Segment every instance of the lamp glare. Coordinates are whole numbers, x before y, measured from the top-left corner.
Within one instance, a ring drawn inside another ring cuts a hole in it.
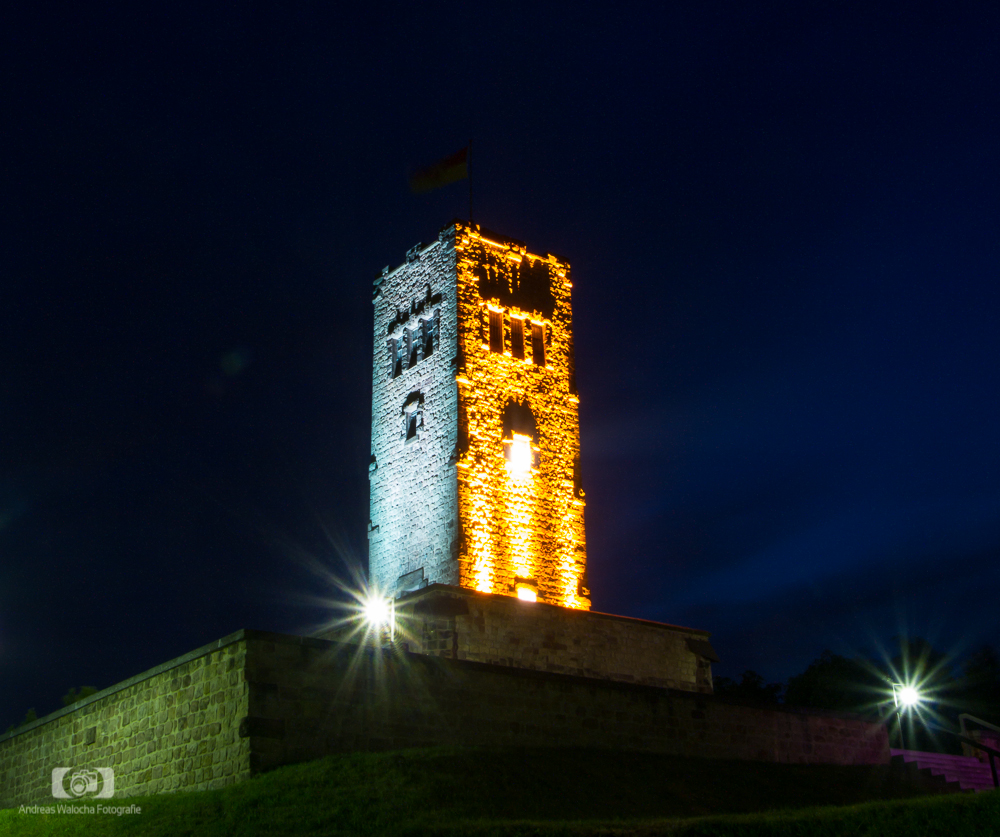
[[[537,596],[536,591],[528,587],[522,586],[517,588],[517,596],[519,600],[530,602],[537,602]]]
[[[388,624],[390,620],[390,607],[387,599],[376,597],[371,597],[366,600],[363,605],[363,615],[366,622],[370,625],[374,627],[382,626]]]

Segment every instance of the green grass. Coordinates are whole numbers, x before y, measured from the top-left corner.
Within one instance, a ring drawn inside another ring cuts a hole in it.
[[[402,835],[406,834],[477,835],[759,835],[968,835],[1000,833],[1000,794],[924,797],[886,768],[787,765],[687,759],[645,754],[556,749],[504,750],[433,749],[343,755],[287,767],[222,790],[110,800],[115,805],[138,804],[143,813],[129,816],[22,814],[15,810],[0,811],[0,835],[112,835],[198,835]]]

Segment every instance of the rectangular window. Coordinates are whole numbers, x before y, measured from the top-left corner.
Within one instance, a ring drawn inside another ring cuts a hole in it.
[[[396,378],[402,373],[402,366],[399,348],[399,341],[396,339],[388,339],[388,345],[390,364],[390,378]]]
[[[503,330],[504,322],[504,315],[502,311],[496,311],[489,309],[489,325],[490,351],[498,353],[503,353],[504,349],[504,335]]]
[[[536,323],[532,323],[532,359],[535,365],[545,366],[545,328],[544,324]]]
[[[420,341],[415,333],[415,329],[406,329],[405,333],[408,352],[408,359],[407,368],[412,368],[416,366],[420,359],[419,353]]]
[[[525,356],[524,335],[524,322],[522,319],[511,317],[511,344],[513,357],[523,360]]]
[[[423,355],[425,359],[433,354],[436,340],[436,334],[437,316],[422,321],[423,335]]]

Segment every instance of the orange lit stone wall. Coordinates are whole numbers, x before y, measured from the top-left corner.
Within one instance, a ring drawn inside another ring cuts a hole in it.
[[[459,398],[458,501],[461,536],[459,559],[459,585],[483,592],[516,595],[518,586],[532,590],[540,601],[578,609],[591,608],[585,576],[584,498],[578,482],[579,433],[577,396],[574,383],[570,267],[553,255],[539,256],[528,253],[522,244],[485,233],[476,226],[456,224],[454,243],[457,259],[457,289],[459,354],[456,371]],[[535,423],[531,472],[518,475],[505,457],[504,411],[510,403],[529,407]],[[490,310],[503,316],[503,352],[490,349]],[[544,326],[544,366],[537,363],[533,353],[532,326]],[[524,359],[514,357],[512,326],[514,318],[523,322]]]

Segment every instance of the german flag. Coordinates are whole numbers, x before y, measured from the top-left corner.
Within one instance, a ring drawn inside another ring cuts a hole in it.
[[[410,189],[414,193],[422,193],[436,189],[468,177],[468,154],[469,150],[468,146],[428,167],[419,170],[409,178]]]

